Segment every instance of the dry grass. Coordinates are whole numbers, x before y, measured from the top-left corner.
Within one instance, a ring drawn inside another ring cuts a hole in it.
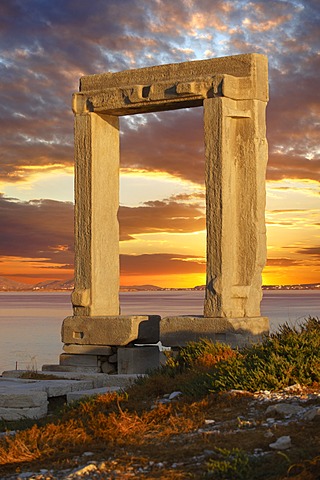
[[[252,398],[252,394],[213,394],[200,401],[192,402],[186,400],[164,405],[160,404],[154,409],[141,409],[140,414],[133,407],[133,403],[124,395],[107,394],[67,409],[57,423],[50,423],[41,427],[35,426],[19,433],[14,437],[8,437],[0,440],[0,475],[8,474],[20,468],[28,469],[52,466],[56,468],[76,466],[82,453],[88,450],[94,452],[96,460],[106,460],[107,468],[121,472],[135,471],[138,465],[142,472],[134,474],[136,477],[152,479],[157,478],[203,478],[208,470],[207,459],[201,457],[204,451],[214,451],[218,449],[235,449],[240,447],[247,454],[251,454],[257,447],[269,452],[270,439],[265,437],[266,428],[261,425],[265,418],[265,406],[261,406],[255,429],[242,426],[239,415],[247,419]],[[289,478],[305,480],[318,477],[313,476],[320,464],[318,453],[320,444],[320,420],[299,425],[294,423],[289,426],[272,427],[274,436],[291,435],[293,447],[283,455],[271,451],[270,455],[261,458],[248,479],[284,479]],[[213,419],[224,424],[218,433],[205,425],[205,419]],[[151,468],[149,462],[154,462]],[[159,462],[165,466],[159,467]]]

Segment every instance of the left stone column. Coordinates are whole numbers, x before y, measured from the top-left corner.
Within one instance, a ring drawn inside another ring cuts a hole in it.
[[[133,373],[128,370],[128,354],[136,353],[140,362],[141,350],[128,348],[136,343],[157,343],[159,339],[159,325],[160,317],[155,315],[120,315],[119,294],[120,273],[119,264],[119,226],[118,222],[119,196],[119,169],[120,159],[119,124],[118,116],[98,113],[88,111],[86,97],[79,93],[74,96],[73,110],[75,114],[75,287],[72,295],[73,315],[64,319],[62,327],[62,338],[64,353],[60,355],[60,366],[45,366],[45,370],[56,369],[60,371],[71,371],[75,370],[108,373]],[[142,365],[130,361],[138,373],[143,373],[150,365]],[[155,366],[159,364],[157,347],[152,347],[156,352]]]
[[[117,216],[119,205],[119,120],[117,116],[98,115],[91,112],[80,114],[75,113],[75,287],[72,297],[74,315],[79,316],[119,315],[120,311],[119,302],[119,229]]]

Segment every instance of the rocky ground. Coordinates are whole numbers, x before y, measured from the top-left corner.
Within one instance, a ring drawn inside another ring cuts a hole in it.
[[[26,463],[18,465],[18,470],[14,465],[0,466],[0,478],[9,480],[97,479],[157,478],[172,479],[199,478],[256,479],[313,479],[320,478],[320,390],[300,387],[295,385],[276,393],[265,391],[253,394],[243,391],[232,391],[214,396],[203,408],[204,415],[195,427],[186,433],[172,430],[171,434],[163,435],[161,431],[152,432],[136,444],[130,441],[125,445],[117,445],[107,451],[101,447],[71,455],[68,459],[57,460],[44,464]],[[183,396],[178,392],[173,392],[156,401],[149,407],[153,410],[169,408],[170,405],[184,402]],[[15,435],[14,430],[1,435]],[[228,466],[222,468],[223,461]],[[184,415],[178,411],[177,415]]]

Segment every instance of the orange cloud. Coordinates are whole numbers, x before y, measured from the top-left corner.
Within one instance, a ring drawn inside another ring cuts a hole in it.
[[[170,201],[153,201],[145,202],[142,206],[132,207],[122,206],[119,211],[120,235],[120,240],[131,240],[135,235],[140,234],[163,232],[168,232],[183,233],[200,231],[205,229],[205,216],[203,210],[197,205],[184,204]]]

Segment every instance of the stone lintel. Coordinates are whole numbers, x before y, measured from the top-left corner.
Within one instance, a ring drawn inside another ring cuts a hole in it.
[[[163,318],[160,323],[160,340],[164,346],[173,347],[180,347],[184,346],[191,341],[198,341],[202,338],[207,338],[224,343],[228,343],[234,348],[243,346],[260,341],[269,333],[269,321],[267,317],[221,318],[223,317],[210,318],[206,318],[202,316],[177,316]]]
[[[90,112],[113,115],[124,115],[149,112],[163,110],[169,110],[202,106],[204,99],[224,96],[236,100],[242,100],[255,98],[252,88],[252,82],[250,77],[234,77],[230,75],[218,75],[204,78],[199,77],[191,81],[175,82],[159,82],[149,85],[130,85],[120,88],[110,88],[99,92],[77,93],[73,94],[73,112],[80,115]]]
[[[97,316],[93,317],[87,316],[72,316],[65,319],[62,326],[62,342],[66,344],[91,345],[123,346],[135,341],[138,343],[157,343],[159,340],[159,328],[160,316],[156,315],[141,315],[123,316]]]
[[[170,83],[179,82],[191,82],[198,78],[203,78],[221,75],[229,75],[235,77],[250,77],[254,83],[255,93],[255,98],[267,101],[268,97],[267,85],[264,81],[267,76],[267,57],[263,55],[254,53],[201,60],[170,64],[127,70],[119,72],[110,72],[82,77],[80,80],[80,92],[85,92],[102,91],[112,88],[123,88],[129,85],[134,85],[149,86],[161,82],[166,82]]]
[[[73,95],[73,113],[80,115],[92,112],[117,116],[202,106],[204,99],[222,96],[236,100],[256,99],[264,101],[268,101],[267,78],[267,60],[265,56],[257,54],[242,55],[176,64],[164,65],[114,73],[108,73],[83,77],[80,81],[80,92]]]

